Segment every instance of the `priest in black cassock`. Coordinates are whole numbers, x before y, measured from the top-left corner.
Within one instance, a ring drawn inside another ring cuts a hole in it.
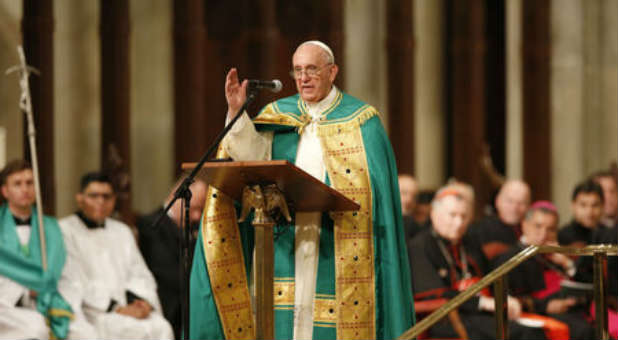
[[[573,189],[571,208],[573,219],[570,223],[562,227],[558,235],[558,240],[560,245],[582,247],[591,243],[594,232],[599,229],[605,228],[601,222],[604,198],[601,186],[592,180],[588,180],[579,184]]]
[[[409,258],[413,274],[413,289],[416,301],[428,299],[445,298],[450,299],[459,293],[458,287],[461,282],[481,277],[489,266],[476,240],[465,235],[469,223],[470,206],[460,191],[451,185],[438,191],[432,203],[431,219],[432,227],[418,234],[409,245]],[[458,307],[459,315],[469,339],[488,339],[495,338],[495,303],[493,297],[478,295],[468,300]],[[544,339],[545,335],[542,328],[528,327],[509,321],[509,333],[511,339]],[[458,335],[448,320],[444,319],[429,329],[429,337],[457,337]],[[508,297],[508,315],[510,320],[518,319],[522,305],[515,299]]]
[[[565,280],[569,280],[574,276],[576,269],[574,261],[562,254],[554,253],[552,254],[539,254],[516,267],[508,275],[510,293],[519,298],[525,311],[545,315],[566,323],[569,327],[570,339],[589,339],[594,338],[594,330],[586,315],[589,304],[589,298],[586,293],[578,294],[561,289],[561,283]],[[518,243],[506,252],[498,257],[495,265],[497,266],[505,262],[529,245],[556,245],[556,237],[558,222],[558,214],[554,205],[547,201],[540,201],[533,204],[527,213],[522,225],[522,234]]]
[[[139,232],[139,246],[147,266],[153,274],[157,283],[157,291],[162,307],[164,316],[172,325],[176,340],[181,338],[181,292],[179,270],[181,264],[180,257],[180,240],[182,236],[179,227],[181,219],[181,200],[177,200],[156,227],[152,225],[163,212],[165,207],[173,198],[173,194],[184,178],[178,181],[162,206],[150,214],[139,218],[137,224]],[[207,185],[202,180],[196,180],[190,187],[192,194],[190,212],[190,221],[192,229],[197,232],[202,212],[204,208]],[[191,244],[190,251],[194,248],[196,244]]]

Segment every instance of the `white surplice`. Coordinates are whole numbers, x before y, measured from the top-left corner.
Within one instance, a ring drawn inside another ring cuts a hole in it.
[[[93,324],[100,339],[173,339],[172,326],[163,318],[154,278],[144,261],[129,227],[120,221],[108,218],[103,228],[88,229],[81,219],[75,214],[59,220],[67,251],[67,256],[77,263],[80,269],[81,296],[73,308],[81,308],[89,321]],[[118,308],[127,304],[126,292],[129,291],[147,302],[154,308],[146,319],[138,319],[108,310],[113,300]]]
[[[36,308],[36,299],[30,297],[28,288],[4,276],[0,276],[0,339],[49,339],[50,331],[43,315]],[[58,285],[58,291],[69,304],[76,299],[79,291],[79,270],[71,260],[67,257]],[[73,318],[69,325],[68,339],[92,339],[97,337],[97,333],[91,324],[87,322],[80,309],[73,311]],[[17,231],[21,244],[28,244],[31,232],[30,227],[19,226]],[[21,299],[21,303],[18,308],[16,305]]]
[[[295,268],[304,268],[295,272],[294,339],[312,339],[313,331],[313,304],[316,286],[320,229],[321,223],[321,212],[313,213],[296,213],[295,246]],[[312,121],[304,129],[300,137],[296,156],[295,165],[321,181],[325,182],[325,164],[323,158],[323,150],[316,129],[323,112],[332,105],[337,95],[338,91],[334,85],[328,95],[321,101],[314,104],[306,103],[307,113],[312,117]],[[244,112],[243,115],[230,130],[222,144],[227,153],[235,160],[270,160],[272,147],[272,132],[258,133],[249,117]]]

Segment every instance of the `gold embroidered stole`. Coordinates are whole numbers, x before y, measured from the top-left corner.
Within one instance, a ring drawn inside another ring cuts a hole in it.
[[[226,339],[255,339],[255,327],[251,304],[251,299],[249,291],[240,236],[235,209],[231,199],[213,187],[209,185],[202,222],[202,233],[204,254],[213,294],[222,326]],[[227,154],[220,146],[216,158],[226,158]]]
[[[372,107],[365,105],[348,117],[335,121],[328,121],[318,126],[318,132],[324,152],[325,163],[332,186],[347,197],[360,204],[361,208],[358,212],[331,213],[334,223],[336,292],[335,307],[338,339],[372,339],[376,337],[375,322],[375,284],[372,209],[372,196],[368,165],[360,127],[368,119],[378,114]],[[332,302],[316,296],[314,319],[324,318],[327,307],[331,308]]]

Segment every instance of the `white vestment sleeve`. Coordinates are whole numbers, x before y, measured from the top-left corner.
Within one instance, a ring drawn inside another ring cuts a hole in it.
[[[245,111],[222,141],[222,145],[225,150],[235,161],[267,160],[271,160],[271,151],[273,132],[267,132],[263,133],[257,132],[253,123]]]
[[[24,296],[24,294],[28,294],[28,289],[25,287],[10,279],[0,275],[0,304],[9,307],[14,307],[22,296]]]
[[[130,247],[129,252],[131,257],[128,270],[130,275],[125,289],[145,300],[157,311],[162,312],[161,306],[157,294],[157,286],[154,277],[148,268],[139,250],[135,241],[132,239],[126,245]]]

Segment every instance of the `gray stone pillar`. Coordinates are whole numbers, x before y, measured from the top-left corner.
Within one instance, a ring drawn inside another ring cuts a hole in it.
[[[173,4],[171,0],[130,1],[130,20],[132,27],[132,33],[130,37],[131,88],[131,119],[130,126],[131,174],[132,190],[131,195],[133,209],[138,212],[147,213],[159,206],[168,193],[173,182],[174,172],[181,164],[174,164],[174,91],[172,25]],[[196,97],[202,94],[193,93]]]
[[[522,51],[521,47],[522,41],[522,4],[521,0],[511,0],[506,2],[506,115],[506,164],[505,169],[507,178],[523,178],[523,167],[522,102]]]
[[[583,106],[584,78],[583,55],[583,39],[582,0],[552,1],[551,12],[551,35],[552,39],[551,72],[551,115],[553,124],[551,129],[552,153],[551,165],[553,169],[558,171],[552,171],[552,196],[558,208],[563,221],[568,221],[570,215],[569,206],[571,190],[576,182],[585,176],[584,165],[582,161],[585,139],[582,126],[585,120]]]
[[[383,116],[383,123],[387,126],[389,113],[387,109],[386,78],[385,20],[385,11],[384,2],[368,0],[345,0],[344,5],[344,41],[343,56],[345,67],[345,75],[344,90],[376,107]]]
[[[552,177],[553,197],[565,222],[571,215],[569,209],[571,191],[575,185],[596,170],[608,168],[611,161],[615,161],[618,151],[618,116],[618,101],[615,94],[618,90],[618,24],[618,2],[602,0],[564,0],[553,2],[551,10],[552,50],[551,84],[552,138]]]
[[[64,216],[76,211],[75,194],[79,189],[79,179],[86,172],[100,168],[101,135],[100,70],[100,49],[98,29],[98,4],[94,1],[80,1],[62,0],[54,2],[54,11],[57,15],[54,66],[56,70],[54,85],[56,96],[54,103],[56,133],[55,138],[55,166],[58,187],[57,198],[57,216]]]
[[[444,4],[442,0],[415,0],[414,5],[415,59],[415,133],[415,151],[415,174],[422,188],[437,188],[445,182],[445,122],[444,73]]]

